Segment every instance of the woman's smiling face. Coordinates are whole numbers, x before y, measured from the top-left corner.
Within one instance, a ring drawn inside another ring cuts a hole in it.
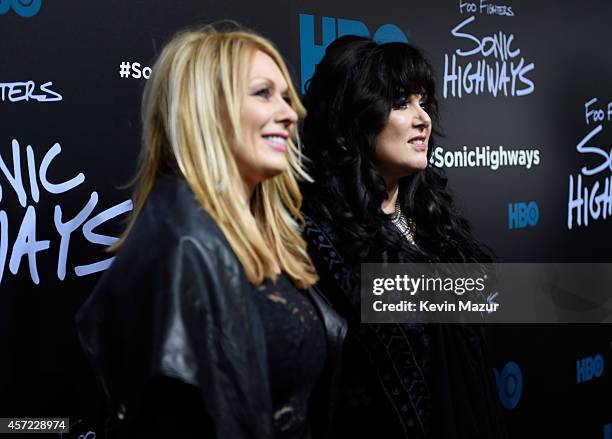
[[[427,152],[432,124],[431,119],[423,105],[425,97],[419,94],[415,94],[397,101],[390,112],[384,127],[375,139],[375,146],[374,161],[378,171],[385,180],[396,180],[402,177],[413,174],[427,168]]]
[[[236,146],[236,159],[242,178],[249,186],[253,186],[268,178],[278,175],[287,169],[288,165],[287,155],[289,138],[292,129],[298,118],[296,111],[292,107],[288,97],[288,84],[281,71],[273,59],[264,52],[257,50],[253,54],[246,81],[247,89],[241,108],[240,119],[245,144]]]

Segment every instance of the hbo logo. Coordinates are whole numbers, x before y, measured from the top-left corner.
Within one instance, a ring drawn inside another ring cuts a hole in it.
[[[325,50],[335,39],[347,35],[354,35],[370,37],[370,33],[366,25],[361,21],[345,19],[336,19],[332,17],[322,17],[321,24],[321,44],[316,44],[315,39],[315,31],[314,16],[307,14],[299,14],[300,36],[301,74],[301,80],[302,92],[304,92],[307,80],[311,78],[314,73],[316,66],[324,56]],[[394,42],[408,42],[408,38],[400,28],[392,24],[384,24],[374,31],[373,40],[379,43]]]
[[[528,203],[521,202],[508,204],[508,229],[518,229],[537,225],[539,218],[539,209],[537,204],[534,200]]]
[[[596,356],[592,357],[588,357],[581,359],[577,360],[576,365],[576,369],[577,383],[581,383],[589,381],[594,378],[599,378],[603,374],[604,366],[604,362],[603,358],[601,354],[597,354]]]
[[[493,369],[495,376],[500,402],[504,408],[510,410],[515,408],[521,399],[523,387],[523,377],[522,372],[518,364],[513,361],[509,361],[504,367],[500,373],[496,368]]]
[[[40,11],[42,3],[42,0],[0,0],[0,15],[6,14],[10,10],[8,9],[13,9],[14,12],[23,17],[28,18],[32,17]]]

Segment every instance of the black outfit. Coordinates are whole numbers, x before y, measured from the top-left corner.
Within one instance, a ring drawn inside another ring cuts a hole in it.
[[[328,392],[337,374],[339,354],[346,327],[344,322],[313,288],[301,293],[282,275],[276,285],[265,284],[270,290],[260,291],[247,280],[242,267],[217,224],[200,206],[184,181],[173,174],[159,177],[133,228],[113,264],[77,315],[77,325],[84,350],[92,360],[111,408],[120,420],[116,430],[127,437],[212,437],[226,439],[304,437],[309,431],[324,438],[334,395]],[[314,409],[309,412],[312,422],[308,426],[305,404],[316,381]],[[291,316],[276,308],[279,303],[299,310]],[[290,377],[291,370],[302,370],[308,364],[308,372]],[[277,333],[288,327],[292,333],[285,338]],[[281,354],[284,348],[292,353],[286,357]]]
[[[344,367],[333,430],[337,437],[434,438],[505,438],[501,412],[492,370],[485,355],[487,349],[480,325],[366,324],[361,322],[359,265],[350,266],[333,225],[307,209],[305,216],[307,224],[305,235],[309,248],[309,252],[321,279],[318,285],[342,316],[348,319],[349,328],[345,344],[343,360]],[[411,262],[407,253],[400,251],[398,259],[389,262]]]
[[[309,396],[323,369],[326,346],[325,333],[315,308],[304,294],[295,288],[285,275],[281,275],[274,285],[270,279],[258,288],[260,294],[255,294],[256,304],[263,322],[267,349],[272,401],[274,409],[273,419],[276,438],[303,438],[308,436],[308,425],[307,420]]]

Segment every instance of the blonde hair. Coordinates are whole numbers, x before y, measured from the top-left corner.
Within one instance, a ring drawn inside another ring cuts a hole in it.
[[[300,211],[302,199],[296,178],[310,180],[303,167],[301,151],[293,140],[288,141],[288,168],[284,172],[257,185],[249,204],[256,223],[244,216],[244,186],[232,151],[243,146],[240,119],[241,104],[246,93],[246,78],[253,53],[259,50],[270,56],[278,66],[288,85],[288,95],[292,107],[301,119],[305,116],[305,111],[294,88],[283,59],[270,42],[253,32],[244,30],[218,31],[212,25],[199,29],[179,32],[165,47],[154,65],[152,74],[145,88],[142,105],[143,125],[143,145],[140,164],[135,180],[134,205],[127,228],[114,248],[119,248],[130,232],[150,192],[160,169],[166,165],[178,169],[202,206],[218,224],[243,267],[250,282],[258,286],[266,278],[276,279],[277,266],[300,288],[307,288],[318,279],[301,234],[304,221]],[[290,137],[297,140],[297,129],[294,123]]]

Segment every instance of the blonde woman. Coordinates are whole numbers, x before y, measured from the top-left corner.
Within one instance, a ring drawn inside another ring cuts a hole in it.
[[[253,33],[237,29],[220,31],[212,27],[178,33],[163,49],[145,89],[143,101],[143,148],[134,197],[134,208],[127,229],[115,246],[117,257],[76,317],[82,344],[94,364],[119,425],[118,430],[130,437],[302,438],[323,433],[329,398],[325,394],[319,402],[310,397],[318,384],[323,395],[335,373],[335,358],[345,333],[344,323],[310,287],[318,279],[301,237],[300,193],[295,179],[307,179],[295,141],[297,119],[305,114],[281,56],[267,40]],[[309,411],[309,403],[321,413]]]

